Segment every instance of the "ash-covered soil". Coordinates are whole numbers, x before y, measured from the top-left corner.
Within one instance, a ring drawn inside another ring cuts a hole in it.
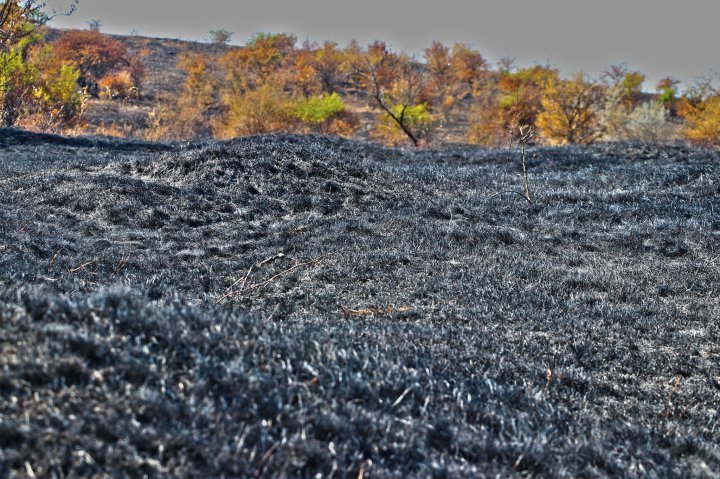
[[[470,149],[406,152],[322,137],[266,136],[212,144],[166,145],[43,136],[2,129],[0,145],[0,477],[719,477],[720,461],[720,154],[681,146],[601,145],[588,148],[532,148],[529,166],[535,202],[530,208],[518,194],[521,186],[517,152]]]

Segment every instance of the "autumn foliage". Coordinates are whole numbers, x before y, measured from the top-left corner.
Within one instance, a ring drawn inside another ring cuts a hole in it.
[[[700,113],[707,110],[713,119],[711,103],[685,103],[678,95],[678,83],[670,77],[661,81],[654,96],[644,91],[645,75],[622,64],[609,67],[601,78],[593,79],[581,73],[565,76],[555,67],[548,65],[516,68],[512,59],[503,59],[495,70],[473,47],[460,43],[449,46],[434,41],[420,58],[394,51],[385,42],[376,41],[364,47],[353,41],[345,47],[329,42],[319,45],[306,42],[300,45],[294,35],[264,33],[253,36],[244,47],[229,50],[215,58],[202,61],[214,62],[196,71],[181,62],[188,75],[188,82],[175,100],[169,116],[178,126],[191,117],[198,127],[175,129],[181,133],[225,138],[268,132],[289,132],[334,134],[352,137],[361,131],[366,137],[391,145],[426,145],[458,138],[479,145],[498,146],[513,141],[511,132],[521,126],[533,128],[538,134],[533,141],[549,144],[583,143],[619,140],[667,141],[679,138],[679,111],[687,112],[687,122],[707,130],[708,123]],[[688,127],[686,137],[692,140],[698,136]],[[214,85],[205,93],[201,93],[203,85]]]
[[[603,94],[600,85],[594,84],[583,73],[578,73],[573,78],[565,79],[550,77],[544,85],[541,102],[542,108],[537,117],[536,123],[543,137],[551,144],[580,143],[591,143],[597,140],[601,134],[598,124],[598,110],[602,104]]]
[[[143,75],[143,65],[139,60],[130,56],[126,46],[121,42],[101,33],[96,30],[74,30],[63,33],[58,40],[54,42],[51,56],[48,60],[51,66],[67,63],[77,68],[80,72],[79,83],[92,96],[108,95],[112,97],[120,96],[125,97],[136,95]]]
[[[720,95],[714,94],[693,105],[689,105],[685,111],[686,126],[685,127],[685,135],[688,140],[708,146],[720,146]]]
[[[438,145],[447,142],[465,142],[488,146],[504,146],[514,141],[511,132],[526,126],[537,133],[532,141],[551,145],[625,140],[670,141],[682,138],[707,145],[720,144],[720,96],[715,89],[683,91],[677,80],[667,77],[658,82],[652,94],[646,89],[646,75],[625,65],[610,65],[599,78],[591,78],[581,72],[567,75],[551,65],[516,66],[513,58],[503,58],[494,67],[476,50],[463,42],[450,45],[434,42],[418,56],[395,50],[380,40],[363,47],[354,41],[343,47],[333,42],[316,44],[286,33],[257,33],[241,47],[229,46],[230,32],[220,29],[210,33],[211,46],[203,53],[181,52],[176,62],[183,79],[148,107],[143,136],[152,139],[179,140],[199,138],[224,138],[272,132],[316,133],[371,139],[390,145],[411,146]],[[32,20],[15,15],[13,43],[0,37],[0,118],[3,124],[56,131],[83,129],[83,114],[95,104],[119,101],[142,104],[143,59],[122,41],[93,29],[66,31],[47,43],[34,30]]]
[[[27,1],[25,2],[5,2],[0,5],[0,116],[3,126],[19,125],[29,128],[50,131],[55,131],[61,127],[72,127],[77,125],[84,109],[86,97],[84,92],[78,84],[79,72],[72,64],[65,62],[49,64],[48,60],[53,48],[42,43],[37,27],[47,19],[41,12],[42,3]]]

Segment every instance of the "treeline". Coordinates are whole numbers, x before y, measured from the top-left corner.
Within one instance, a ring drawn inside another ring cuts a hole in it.
[[[667,141],[683,138],[706,144],[720,144],[720,95],[709,80],[680,95],[678,91],[679,81],[666,77],[655,86],[655,93],[645,93],[645,75],[624,65],[609,66],[600,78],[592,79],[581,72],[567,76],[552,66],[515,67],[512,60],[504,59],[494,67],[479,52],[461,42],[448,47],[435,41],[419,59],[391,49],[379,40],[363,48],[356,41],[343,48],[332,42],[299,45],[295,36],[283,34],[255,34],[243,48],[214,55],[184,55],[179,64],[188,76],[180,91],[159,112],[151,129],[157,138],[178,139],[200,136],[222,138],[277,131],[326,133],[352,137],[365,124],[369,137],[387,144],[421,144],[441,142],[453,136],[466,142],[489,146],[503,145],[522,126],[535,128],[539,139],[548,144],[584,143],[623,140]],[[370,122],[358,115],[370,107]]]
[[[421,145],[457,141],[489,146],[504,145],[520,127],[533,127],[538,140],[547,144],[586,143],[621,140],[669,141],[682,138],[707,145],[720,145],[720,93],[709,79],[679,94],[679,82],[671,78],[662,79],[649,94],[643,73],[622,65],[611,66],[597,79],[581,73],[566,75],[547,65],[518,68],[507,58],[492,66],[478,51],[460,42],[450,46],[435,42],[418,58],[393,50],[380,40],[364,47],[353,41],[343,48],[332,42],[299,44],[295,35],[283,34],[255,34],[243,48],[216,48],[213,54],[183,54],[177,65],[185,74],[183,83],[155,106],[142,135],[150,139],[179,140],[199,138],[224,138],[270,132],[318,133],[374,139],[383,143]],[[83,115],[92,98],[142,102],[143,61],[121,42],[94,29],[64,32],[51,42],[44,41],[36,11],[23,11],[20,3],[8,2],[10,20],[4,25],[17,34],[0,42],[0,118],[3,125],[51,131],[83,132]],[[228,31],[211,32],[219,44],[231,39]]]

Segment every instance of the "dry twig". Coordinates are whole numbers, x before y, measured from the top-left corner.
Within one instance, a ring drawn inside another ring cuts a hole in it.
[[[669,418],[671,414],[672,398],[678,387],[681,381],[680,376],[677,376],[665,402],[665,406],[663,415],[665,419]]]
[[[323,256],[306,262],[298,263],[293,266],[282,271],[260,282],[246,286],[244,280],[243,282],[242,288],[230,291],[217,299],[216,303],[218,303],[230,297],[236,296],[245,292],[262,289],[275,281],[281,277],[286,275],[302,267],[314,265],[324,260],[327,256]],[[249,275],[250,270],[249,270],[245,277]],[[265,264],[268,260],[267,260],[260,264]]]
[[[98,261],[100,259],[98,258],[97,257],[92,260],[78,266],[78,267],[70,269],[69,271],[75,273],[73,272],[77,272],[94,263]]]

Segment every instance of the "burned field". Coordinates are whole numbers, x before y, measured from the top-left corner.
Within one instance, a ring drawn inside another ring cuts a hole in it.
[[[627,145],[531,149],[529,166],[536,202],[531,206],[507,190],[521,191],[516,152],[468,149],[404,152],[330,138],[265,136],[224,143],[174,146],[38,136],[5,129],[0,140],[0,477],[317,477],[718,477],[720,462],[720,155],[679,146]]]

